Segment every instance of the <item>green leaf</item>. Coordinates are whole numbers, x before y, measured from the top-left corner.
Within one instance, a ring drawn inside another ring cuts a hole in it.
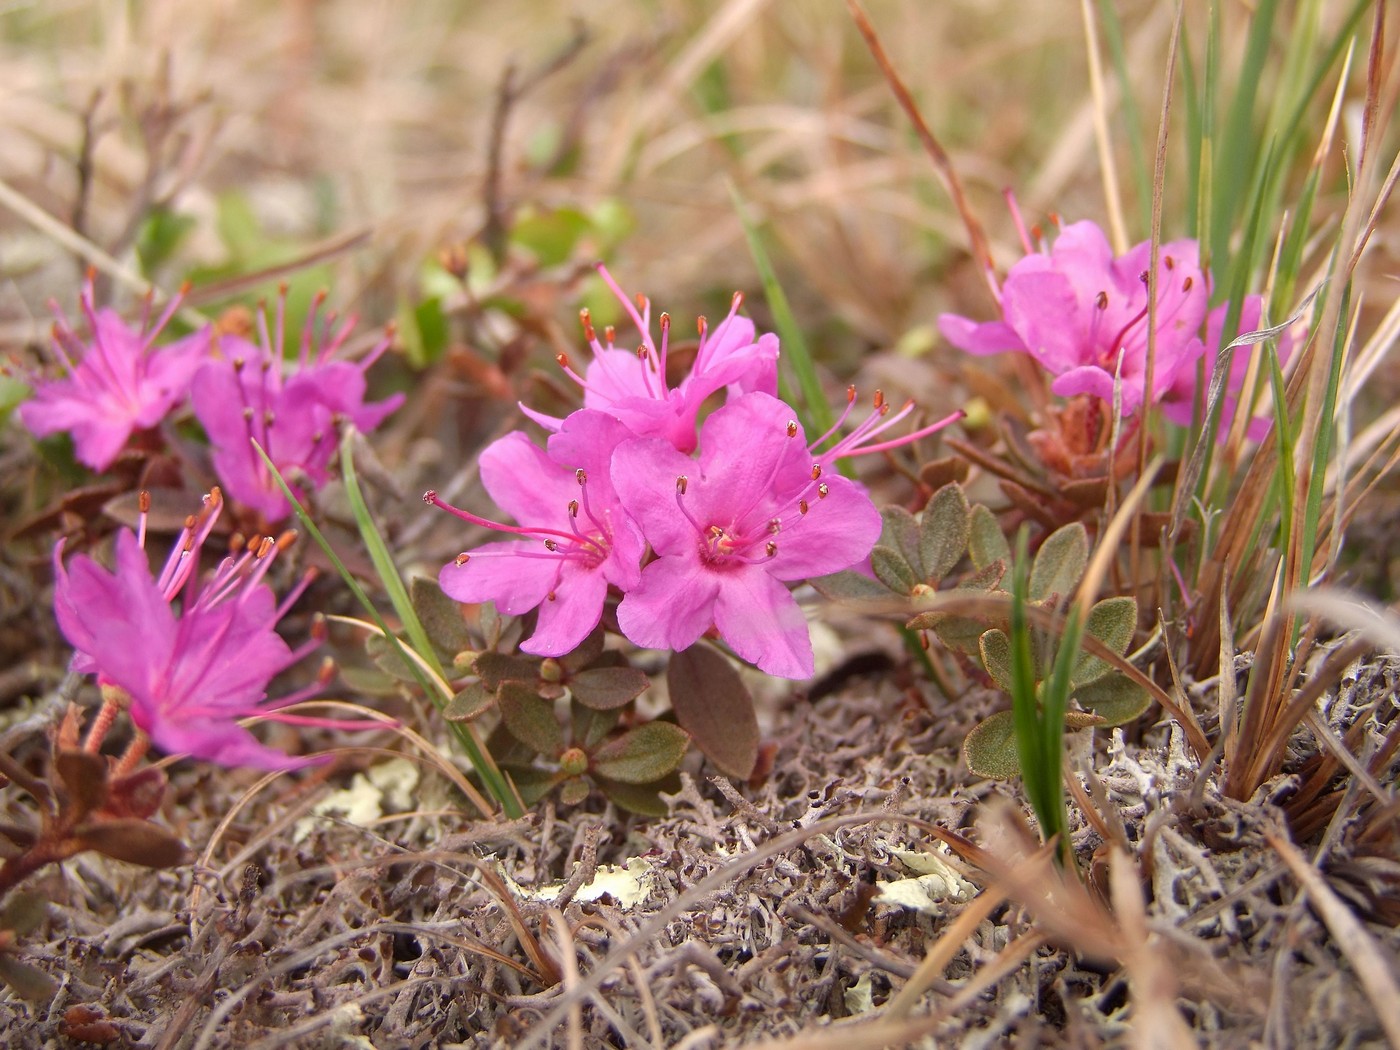
[[[410,602],[431,642],[443,653],[449,656],[474,649],[474,641],[463,614],[463,606],[445,594],[436,581],[425,577],[416,576],[411,579],[409,587]]]
[[[899,550],[878,543],[871,552],[871,563],[875,576],[890,589],[901,594],[910,594],[921,581]]]
[[[17,996],[32,1002],[45,1002],[52,998],[59,988],[58,982],[42,971],[7,954],[0,954],[0,980],[10,987]]]
[[[968,550],[975,569],[982,570],[998,560],[1008,565],[1011,561],[1011,549],[994,515],[983,505],[979,504],[972,508],[969,526]]]
[[[523,803],[527,806],[532,806],[549,793],[561,778],[559,774],[548,770],[529,768],[509,768],[509,775]]]
[[[980,637],[978,645],[983,665],[987,672],[1001,689],[1009,693],[1012,688],[1012,652],[1009,638],[1005,632],[998,628],[984,632]]]
[[[1101,678],[1076,690],[1073,697],[1081,706],[1101,717],[1105,726],[1113,726],[1125,724],[1141,716],[1151,704],[1151,698],[1144,688],[1121,674],[1113,674]]]
[[[658,782],[644,785],[638,785],[600,778],[597,779],[598,786],[609,799],[620,808],[643,816],[666,817],[670,810],[661,794],[674,794],[682,789],[679,774],[671,773]]]
[[[115,859],[151,868],[170,868],[185,863],[190,855],[184,844],[169,832],[148,821],[130,818],[97,821],[75,828],[74,835],[85,847]]]
[[[368,634],[364,643],[366,652],[380,670],[399,681],[407,683],[417,683],[419,669],[411,664],[396,639],[392,640],[379,634]]]
[[[481,682],[474,682],[469,684],[455,695],[444,708],[442,714],[447,721],[469,721],[478,717],[496,703],[496,693]]]
[[[517,218],[510,230],[510,241],[534,255],[540,266],[546,268],[560,265],[570,259],[579,240],[592,227],[589,218],[577,209],[566,207],[550,210],[528,212]]]
[[[1119,655],[1126,653],[1137,627],[1137,600],[1129,595],[1101,600],[1094,605],[1086,621],[1085,632]],[[1080,655],[1071,679],[1073,686],[1079,687],[1103,677],[1114,668],[1104,660],[1086,652]]]
[[[587,780],[582,777],[570,777],[563,782],[560,788],[559,795],[560,802],[564,805],[574,806],[583,802],[589,795],[591,791],[591,786]]]
[[[967,549],[970,536],[971,511],[965,494],[959,485],[951,482],[934,493],[923,512],[919,535],[919,546],[924,580],[931,585],[942,579],[954,568]]]
[[[862,602],[891,600],[890,590],[878,581],[858,572],[848,570],[820,577],[811,578],[807,581],[821,595],[831,601]]]
[[[591,665],[603,655],[605,643],[605,631],[600,623],[573,651],[557,659],[566,672],[573,674]]]
[[[587,707],[597,710],[609,710],[621,707],[635,699],[651,685],[650,680],[646,674],[637,669],[629,667],[606,667],[580,671],[570,678],[569,687],[574,698]]]
[[[921,541],[919,524],[910,512],[899,506],[886,506],[880,510],[883,526],[879,544],[896,549],[908,564],[916,580],[923,580],[926,576],[921,556]]]
[[[538,680],[541,660],[536,657],[506,654],[488,651],[478,654],[472,669],[490,689],[497,689],[507,681],[529,682],[533,683]]]
[[[963,747],[964,761],[975,775],[997,780],[1009,780],[1019,775],[1021,770],[1015,735],[1014,717],[1012,711],[1001,711],[978,723],[965,739]]]
[[[573,744],[589,752],[597,747],[616,726],[621,714],[621,709],[599,710],[583,706],[576,699],[571,702],[571,732]]]
[[[1089,550],[1087,533],[1082,523],[1074,522],[1056,530],[1043,542],[1034,559],[1030,574],[1028,596],[1031,602],[1041,602],[1054,597],[1061,603],[1070,596],[1082,576],[1087,564]]]
[[[680,725],[691,735],[700,751],[723,773],[741,779],[750,776],[756,762],[760,732],[752,699],[737,670],[724,656],[708,645],[697,644],[672,655],[667,671],[667,683],[673,708]]]
[[[690,740],[685,730],[669,722],[653,721],[637,727],[593,752],[591,771],[600,777],[628,784],[648,784],[660,779],[680,766]]]
[[[500,687],[497,697],[503,723],[512,736],[539,754],[551,757],[557,756],[564,747],[563,732],[552,704],[538,697],[530,684],[510,680]]]

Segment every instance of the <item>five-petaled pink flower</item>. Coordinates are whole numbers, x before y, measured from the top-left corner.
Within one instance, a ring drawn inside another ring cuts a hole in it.
[[[292,757],[259,743],[237,720],[256,715],[300,725],[342,726],[338,722],[279,713],[279,709],[320,692],[323,681],[271,703],[266,701],[269,681],[319,644],[318,637],[293,650],[274,628],[310,580],[307,576],[280,604],[263,578],[278,552],[291,538],[254,540],[239,554],[226,558],[202,585],[198,570],[201,549],[223,505],[216,488],[200,514],[189,518],[158,578],[153,577],[144,549],[144,514],[139,537],[126,528],[117,533],[114,570],[104,568],[85,555],[76,555],[65,567],[62,540],[54,548],[55,612],[61,630],[77,651],[74,670],[97,673],[100,684],[116,686],[128,696],[132,721],[163,751],[186,754],[223,765],[276,769],[295,768],[316,760]]]
[[[89,274],[80,296],[81,309],[88,323],[90,342],[78,338],[56,305],[50,304],[56,316],[52,337],[54,353],[67,373],[63,378],[36,382],[33,397],[18,408],[21,421],[39,438],[63,431],[72,434],[76,459],[95,470],[105,470],[119,455],[133,431],[154,427],[187,396],[193,375],[207,355],[209,336],[205,329],[157,349],[154,342],[179,305],[178,295],[152,324],[150,298],[146,299],[140,328],[130,328],[112,308],[95,309],[93,279]]]
[[[479,457],[481,481],[497,504],[520,524],[513,526],[490,521],[444,503],[434,491],[424,495],[425,502],[440,507],[469,522],[521,537],[517,540],[489,543],[462,555],[442,568],[439,579],[443,592],[461,602],[493,601],[501,612],[515,616],[539,607],[536,632],[520,645],[523,651],[545,656],[560,656],[573,650],[600,622],[609,584],[625,590],[636,585],[645,542],[615,493],[608,466],[615,446],[631,436],[620,422],[601,412],[581,410],[568,416],[543,452],[518,430],[489,445]]]
[[[813,459],[800,426],[785,403],[757,391],[732,400],[709,416],[701,429],[699,461],[683,455],[669,441],[643,438],[623,442],[613,455],[613,477],[623,506],[638,522],[658,557],[642,570],[640,585],[626,593],[617,613],[623,633],[637,645],[680,650],[690,646],[713,625],[739,656],[773,675],[804,679],[813,673],[813,655],[804,614],[784,583],[843,570],[865,559],[881,532],[881,517],[859,484],[825,472]]]
[[[252,442],[259,443],[299,498],[306,487],[319,488],[329,479],[329,466],[338,446],[337,421],[346,420],[364,434],[372,430],[404,401],[401,393],[375,403],[366,402],[366,370],[387,350],[393,340],[387,334],[367,355],[355,362],[332,359],[354,328],[353,317],[334,327],[332,316],[318,333],[319,296],[306,322],[297,359],[288,373],[284,350],[285,293],[285,288],[278,302],[275,335],[269,336],[266,314],[259,312],[259,345],[236,336],[224,336],[214,343],[218,355],[195,374],[192,390],[194,411],[214,446],[213,465],[230,498],[261,513],[269,525],[285,519],[292,509]]]
[[[1061,397],[1088,393],[1113,404],[1116,377],[1120,384],[1123,415],[1133,415],[1146,401],[1157,402],[1201,353],[1199,330],[1207,314],[1209,283],[1200,268],[1198,244],[1190,239],[1160,245],[1155,318],[1156,335],[1152,390],[1145,393],[1149,326],[1148,275],[1151,242],[1140,243],[1116,259],[1103,232],[1092,222],[1073,223],[1060,231],[1048,253],[1026,245],[1027,255],[1011,267],[1001,289],[1003,319],[982,324],[950,313],[939,317],[940,332],[954,345],[976,355],[1018,350],[1029,354],[1056,377],[1050,390]]]
[[[778,338],[769,332],[757,337],[754,323],[737,312],[743,301],[741,293],[734,294],[729,315],[711,331],[702,317],[698,322],[700,341],[689,373],[672,389],[667,378],[671,322],[668,314],[660,314],[660,342],[652,340],[650,301],[639,296],[640,312],[600,263],[597,270],[624,307],[641,335],[642,343],[634,352],[616,347],[614,329],[606,329],[601,343],[585,309],[580,316],[593,357],[581,377],[562,354],[558,361],[568,375],[584,389],[584,408],[599,410],[622,422],[634,436],[663,438],[683,453],[695,450],[698,414],[707,397],[726,387],[731,397],[754,391],[775,395],[777,391]],[[549,430],[557,432],[563,421],[521,405],[524,414]]]

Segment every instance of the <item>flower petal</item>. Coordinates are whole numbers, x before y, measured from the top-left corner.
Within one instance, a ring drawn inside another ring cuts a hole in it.
[[[715,608],[715,623],[721,635],[737,654],[769,674],[796,679],[809,678],[814,672],[814,659],[806,620],[799,606],[785,587],[759,566],[723,573]]]
[[[712,622],[715,600],[720,588],[719,575],[705,569],[696,558],[662,557],[643,569],[639,586],[625,596],[618,609],[619,624],[625,636],[637,646],[679,651],[690,646],[706,631]]]

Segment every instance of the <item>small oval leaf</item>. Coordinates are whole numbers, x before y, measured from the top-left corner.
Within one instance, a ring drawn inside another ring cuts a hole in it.
[[[913,572],[916,579],[921,580],[926,576],[920,555],[921,545],[920,525],[911,513],[902,506],[892,505],[881,509],[883,528],[879,543],[897,550],[903,557]]]
[[[1143,714],[1151,704],[1150,696],[1141,686],[1120,674],[1113,674],[1098,679],[1074,692],[1073,697],[1080,705],[1102,718],[1104,726],[1114,726],[1126,724]]]
[[[650,686],[650,680],[645,673],[635,668],[627,667],[606,667],[580,671],[569,680],[569,687],[574,698],[582,705],[597,710],[610,710],[621,707],[635,699]]]
[[[80,821],[90,812],[101,807],[106,801],[109,789],[108,778],[108,761],[104,756],[81,750],[60,750],[54,758],[55,768],[74,809],[73,819]]]
[[[951,482],[935,492],[925,508],[920,529],[919,543],[924,579],[931,585],[944,578],[956,565],[966,551],[970,533],[970,508],[965,494],[959,485]]]
[[[542,661],[538,658],[487,651],[479,654],[473,664],[473,670],[490,689],[497,690],[505,681],[514,681],[535,682],[539,677],[539,671]]]
[[[1132,595],[1102,599],[1092,607],[1085,626],[1086,633],[1102,642],[1108,648],[1121,656],[1126,653],[1137,627],[1137,602]],[[1080,656],[1072,675],[1072,682],[1077,688],[1101,678],[1112,670],[1112,664],[1085,651]]]
[[[496,695],[504,725],[512,736],[539,754],[551,757],[557,756],[564,747],[563,731],[552,705],[537,695],[532,684],[510,680],[501,686]]]
[[[980,571],[998,560],[1009,565],[1011,558],[1011,550],[998,522],[990,510],[979,503],[972,508],[969,525],[968,551],[975,568]]]
[[[680,765],[691,739],[684,729],[669,722],[653,721],[637,727],[599,748],[591,757],[591,771],[600,777],[628,784],[649,784],[671,773]]]
[[[1002,690],[1010,693],[1012,689],[1012,657],[1010,641],[1006,633],[997,628],[983,633],[979,639],[978,646],[984,668]]]
[[[752,699],[739,674],[727,658],[708,645],[697,644],[672,656],[667,672],[667,683],[673,708],[680,725],[691,735],[700,751],[724,774],[742,779],[750,775],[757,760],[759,729]]]
[[[7,954],[0,954],[0,980],[10,987],[13,992],[22,998],[32,1002],[45,1002],[53,997],[59,986],[58,982],[42,971]]]
[[[1060,603],[1070,596],[1082,576],[1087,564],[1089,550],[1087,534],[1083,523],[1073,522],[1056,530],[1042,544],[1033,561],[1028,586],[1029,596],[1032,601],[1045,601],[1053,596]]]
[[[491,708],[496,703],[496,694],[480,681],[470,683],[455,695],[443,709],[443,716],[448,722],[463,722],[473,720]]]
[[[909,594],[920,581],[905,558],[898,550],[881,544],[874,547],[871,553],[871,566],[876,577],[891,590],[901,594]]]
[[[889,589],[876,580],[865,574],[851,570],[846,570],[825,576],[810,578],[807,582],[824,597],[829,600],[859,603],[873,601],[888,601],[890,597]]]
[[[460,652],[476,648],[463,613],[463,606],[445,594],[435,580],[423,577],[413,577],[409,585],[410,602],[431,642],[443,653],[450,657]]]
[[[669,813],[669,807],[661,795],[678,793],[682,787],[679,774],[673,773],[655,783],[637,785],[599,778],[598,785],[607,798],[622,809],[645,816],[666,817]]]
[[[998,780],[1009,780],[1019,775],[1021,770],[1015,737],[1014,718],[1011,711],[1001,711],[978,723],[965,739],[963,747],[964,758],[970,770],[976,775]]]

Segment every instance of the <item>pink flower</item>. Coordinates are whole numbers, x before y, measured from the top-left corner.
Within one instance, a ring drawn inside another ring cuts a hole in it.
[[[131,718],[158,747],[224,765],[276,769],[295,768],[314,760],[291,757],[261,744],[236,720],[257,714],[296,724],[337,726],[342,723],[277,714],[278,709],[315,695],[322,683],[269,704],[266,697],[269,681],[320,643],[317,638],[294,650],[275,632],[275,626],[309,581],[309,575],[280,604],[262,580],[277,554],[292,538],[253,540],[242,553],[225,559],[201,587],[197,572],[201,549],[221,511],[222,499],[215,488],[200,515],[189,518],[159,577],[153,579],[144,549],[144,514],[139,538],[124,528],[116,536],[115,568],[110,572],[85,555],[76,555],[65,568],[62,540],[55,546],[55,614],[65,636],[77,651],[74,670],[97,673],[100,684],[117,686],[129,696]]]
[[[367,403],[365,372],[392,343],[388,334],[364,357],[354,362],[331,360],[355,326],[352,317],[336,328],[328,316],[322,333],[317,332],[318,297],[303,331],[299,355],[290,372],[285,370],[284,343],[285,289],[277,308],[275,339],[269,337],[266,314],[259,314],[260,346],[235,336],[224,336],[215,344],[220,356],[204,365],[193,378],[192,396],[195,413],[214,446],[213,465],[228,494],[237,502],[260,512],[269,524],[284,520],[292,509],[252,442],[256,439],[300,498],[304,487],[319,488],[329,479],[329,466],[337,448],[337,421],[345,420],[367,434],[404,401],[401,393],[376,403]]]
[[[640,296],[641,313],[600,263],[597,270],[629,314],[643,341],[635,352],[616,348],[614,330],[607,328],[600,344],[586,309],[580,316],[593,356],[582,377],[574,371],[566,356],[560,355],[559,362],[571,379],[584,389],[584,408],[601,410],[624,424],[636,436],[661,438],[683,452],[692,452],[696,445],[698,412],[706,399],[726,386],[732,396],[754,391],[775,395],[777,387],[778,338],[769,332],[755,339],[754,322],[737,314],[743,296],[736,292],[729,315],[711,331],[702,317],[698,323],[700,339],[692,369],[674,390],[669,387],[667,377],[670,329],[669,314],[661,314],[659,351],[651,333],[651,303]],[[525,414],[548,430],[557,431],[563,421],[520,405]]]
[[[939,318],[940,331],[956,346],[976,355],[1010,351],[1027,352],[1056,377],[1050,389],[1060,397],[1088,393],[1112,404],[1115,375],[1121,377],[1123,415],[1132,415],[1143,405],[1148,339],[1147,271],[1150,258],[1150,242],[1140,243],[1116,259],[1103,233],[1093,222],[1078,222],[1062,229],[1049,252],[1031,250],[1011,268],[1002,287],[1002,320],[982,323],[948,313]],[[1201,353],[1198,333],[1206,315],[1209,291],[1207,278],[1200,269],[1198,245],[1194,240],[1180,240],[1160,245],[1153,387],[1146,400],[1158,401]]]
[[[1222,304],[1211,311],[1206,322],[1206,337],[1198,362],[1182,369],[1162,400],[1161,407],[1167,418],[1180,426],[1192,426],[1194,416],[1198,380],[1203,374],[1207,385],[1202,389],[1200,403],[1204,409],[1216,355],[1221,347],[1245,333],[1256,331],[1260,326],[1262,314],[1262,298],[1257,295],[1248,295],[1243,301],[1236,333],[1228,339],[1223,337],[1223,330],[1230,304]],[[1228,437],[1255,345],[1234,348],[1222,399],[1223,404],[1216,442],[1223,443]],[[1272,413],[1252,418],[1246,429],[1247,438],[1256,442],[1262,440],[1272,423]],[[1296,339],[1290,330],[1279,337],[1277,347],[1280,365],[1286,364],[1295,348]]]
[[[423,500],[474,524],[522,537],[518,540],[489,543],[460,556],[441,570],[439,580],[444,593],[461,602],[493,601],[503,614],[518,615],[539,607],[536,631],[520,648],[540,656],[560,656],[573,650],[600,622],[609,584],[625,590],[637,584],[645,543],[634,522],[620,504],[609,474],[609,461],[617,444],[631,436],[622,424],[604,413],[583,409],[570,415],[549,441],[547,454],[517,430],[487,447],[479,459],[482,482],[496,503],[520,524],[515,526],[494,522],[446,504],[431,490]]]
[[[735,398],[708,417],[702,429],[698,463],[661,439],[643,438],[623,442],[613,455],[613,477],[623,506],[637,520],[658,557],[642,570],[639,586],[627,592],[618,610],[619,624],[628,639],[641,646],[682,650],[692,644],[712,625],[739,656],[771,674],[793,678],[810,677],[815,667],[805,617],[784,583],[852,567],[868,555],[881,530],[881,517],[859,485],[839,476],[827,476],[812,457],[801,429],[788,405],[764,393],[754,392]]]
[[[209,335],[206,329],[156,350],[153,344],[179,305],[178,295],[152,325],[150,315],[152,303],[147,298],[139,330],[129,327],[114,310],[94,308],[93,277],[89,274],[79,298],[91,335],[90,344],[79,339],[55,304],[50,304],[56,317],[52,335],[54,353],[68,374],[64,378],[38,382],[33,397],[18,409],[23,424],[39,438],[62,431],[71,433],[77,459],[97,471],[105,470],[119,455],[133,431],[154,427],[187,396],[193,374],[207,355]]]

